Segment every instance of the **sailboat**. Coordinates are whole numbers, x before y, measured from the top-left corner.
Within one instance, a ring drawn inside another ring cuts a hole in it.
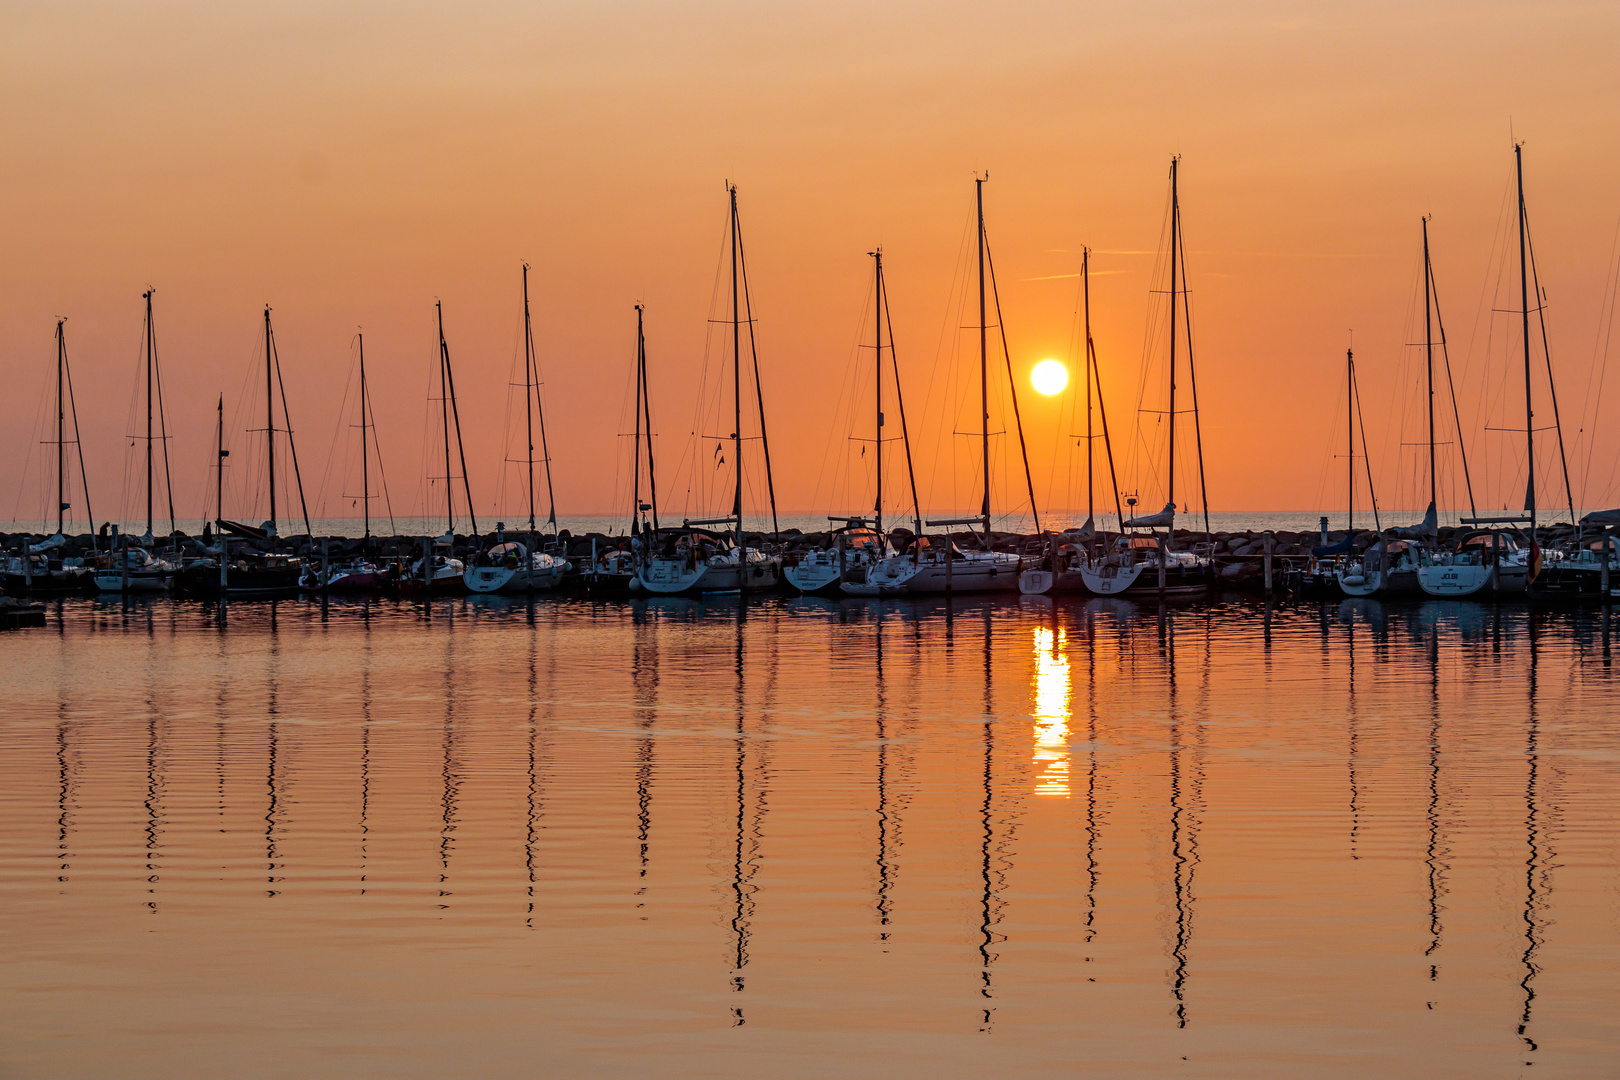
[[[356,341],[358,352],[358,423],[354,425],[360,433],[362,491],[360,497],[363,521],[363,534],[358,552],[333,565],[309,563],[301,579],[301,586],[308,591],[363,593],[380,591],[394,586],[394,566],[380,565],[373,559],[373,539],[371,531],[370,502],[374,497],[369,484],[371,450],[376,438],[374,421],[365,364],[363,332],[357,332]],[[376,457],[381,470],[380,446]],[[386,482],[384,477],[384,496],[386,499]],[[392,521],[391,504],[388,512]]]
[[[1455,425],[1460,437],[1460,421],[1433,265],[1428,230],[1428,216],[1422,218],[1425,302],[1425,373],[1428,459],[1431,497],[1424,519],[1416,526],[1392,529],[1392,536],[1383,536],[1358,559],[1341,558],[1333,573],[1340,591],[1348,597],[1414,594],[1419,592],[1418,566],[1438,544],[1438,501],[1434,370],[1435,330],[1439,330],[1439,345],[1444,359]],[[1459,453],[1472,507],[1472,489],[1465,447],[1459,441]],[[1354,384],[1353,357],[1351,362],[1351,406],[1360,414],[1359,392]],[[1363,455],[1365,451],[1365,428],[1363,420]],[[1352,440],[1352,496],[1354,444]],[[1371,491],[1371,473],[1367,477]]]
[[[632,501],[628,543],[608,550],[593,550],[590,560],[576,575],[577,582],[588,592],[599,595],[622,595],[641,589],[637,577],[639,552],[644,544],[651,543],[658,532],[658,507],[652,429],[648,389],[643,305],[635,304],[637,330],[636,337],[634,423],[632,462]],[[643,461],[647,479],[647,501],[642,498]]]
[[[1521,297],[1526,453],[1526,501],[1524,514],[1474,515],[1461,519],[1464,525],[1476,526],[1457,537],[1450,552],[1425,551],[1416,572],[1420,589],[1430,596],[1455,599],[1485,595],[1524,594],[1540,572],[1542,557],[1536,538],[1534,403],[1531,381],[1530,287],[1528,223],[1523,184],[1522,144],[1515,144]],[[1515,526],[1528,525],[1527,533]]]
[[[466,591],[464,576],[465,567],[461,560],[454,557],[455,517],[453,475],[451,465],[451,434],[452,420],[462,469],[461,477],[473,536],[478,534],[476,518],[471,497],[454,388],[453,371],[443,326],[442,302],[436,302],[441,415],[444,450],[444,474],[447,520],[447,532],[411,565],[409,576],[400,582],[402,590],[444,594],[458,594]]]
[[[526,593],[554,589],[571,567],[568,562],[551,554],[534,550],[538,534],[536,528],[534,454],[534,418],[538,412],[540,422],[541,452],[551,510],[548,522],[555,531],[557,525],[549,454],[546,441],[543,408],[540,398],[537,360],[534,347],[528,288],[528,264],[524,263],[522,269],[525,347],[524,393],[528,502],[528,546],[505,538],[504,524],[497,524],[497,542],[475,566],[464,570],[463,581],[472,593]]]
[[[1081,273],[1084,327],[1086,428],[1085,433],[1087,481],[1087,518],[1080,529],[1062,536],[1045,535],[1047,550],[1039,565],[1022,570],[1019,580],[1020,591],[1028,596],[1061,592],[1086,591],[1082,570],[1094,561],[1096,555],[1091,549],[1096,543],[1094,496],[1095,467],[1093,458],[1096,438],[1101,437],[1104,442],[1116,508],[1116,520],[1124,521],[1108,429],[1100,378],[1090,321],[1089,286],[1089,248],[1083,248]],[[1101,436],[1093,432],[1093,389],[1096,395],[1095,414],[1101,419]]]
[[[154,441],[162,441],[164,473],[171,531],[174,523],[166,425],[161,403],[161,380],[156,354],[152,299],[154,290],[148,289],[143,295],[145,306],[142,351],[145,382],[146,426],[145,443],[145,485],[147,529],[138,546],[131,546],[128,536],[122,537],[122,548],[99,560],[94,582],[101,592],[168,592],[173,588],[177,567],[173,562],[153,556],[148,549],[154,542]],[[154,412],[158,426],[154,435]]]
[[[1194,427],[1206,534],[1209,530],[1196,387],[1196,372],[1192,350],[1190,316],[1181,303],[1182,326],[1178,327],[1178,300],[1184,300],[1187,291],[1185,262],[1179,205],[1178,172],[1179,156],[1172,157],[1170,171],[1171,198],[1169,244],[1169,343],[1167,427],[1168,435],[1166,506],[1159,513],[1122,520],[1122,528],[1154,530],[1147,536],[1124,534],[1107,556],[1079,568],[1085,587],[1094,594],[1170,597],[1187,597],[1205,594],[1213,579],[1208,558],[1194,553],[1174,551],[1175,488],[1178,368],[1177,357],[1178,332],[1185,335],[1189,383],[1192,391]]]
[[[928,536],[919,531],[901,554],[879,560],[869,567],[862,581],[845,581],[843,591],[852,595],[873,595],[1005,591],[1017,589],[1021,558],[1016,554],[991,550],[991,485],[988,377],[988,296],[994,288],[984,216],[983,187],[986,177],[975,177],[978,276],[980,408],[983,491],[980,514],[974,516],[926,521],[932,527],[974,525],[983,528],[982,550],[962,551],[949,536]],[[1009,358],[1008,365],[1009,386],[1032,512],[1037,513],[1034,495]],[[997,317],[1004,355],[1006,351],[1005,329],[996,292]],[[1034,521],[1039,532],[1038,514]]]
[[[875,385],[874,406],[875,494],[871,519],[856,515],[829,518],[829,522],[844,521],[842,526],[833,530],[831,545],[804,553],[783,565],[783,577],[798,592],[808,594],[837,591],[845,579],[864,581],[866,568],[874,562],[896,554],[883,533],[883,460],[885,416],[883,408],[883,333],[886,321],[890,328],[889,353],[894,365],[895,394],[900,406],[908,469],[912,474],[913,503],[916,507],[916,491],[908,438],[904,435],[904,409],[900,394],[898,368],[893,349],[892,321],[889,317],[881,247],[869,254],[874,260],[874,353]]]
[[[733,509],[729,516],[685,521],[680,529],[653,534],[644,546],[638,578],[641,588],[655,595],[738,591],[776,587],[780,576],[780,559],[747,545],[743,525],[743,494],[741,332],[745,321],[749,331],[767,486],[775,524],[775,504],[757,353],[741,238],[736,186],[728,183],[730,252],[733,429],[730,438],[735,475]],[[729,535],[705,528],[714,525],[730,525]],[[745,320],[743,304],[748,304]]]
[[[6,590],[36,592],[81,592],[94,587],[93,571],[81,565],[79,560],[53,560],[51,553],[66,546],[65,528],[68,512],[71,508],[66,447],[71,444],[77,448],[87,519],[93,522],[89,507],[88,488],[65,343],[65,319],[58,319],[55,333],[57,352],[56,385],[56,459],[57,527],[55,533],[38,544],[28,545],[18,558],[12,559],[0,581]],[[74,440],[66,440],[66,426],[69,415],[72,419]]]
[[[1319,546],[1312,549],[1313,559],[1328,559],[1327,570],[1317,570],[1317,575],[1330,574],[1329,580],[1346,597],[1416,593],[1416,552],[1409,541],[1384,537],[1381,526],[1369,460],[1366,451],[1366,429],[1360,401],[1353,349],[1346,348],[1347,377],[1347,530],[1345,539],[1337,544]],[[1355,462],[1358,456],[1364,461],[1369,496],[1378,539],[1358,557],[1354,550],[1356,533],[1354,516]],[[1425,221],[1426,289],[1433,282],[1428,263],[1426,225]],[[1356,434],[1359,425],[1362,445],[1361,455],[1356,454]],[[1432,345],[1428,355],[1430,380],[1432,385]],[[1432,464],[1433,439],[1431,402],[1430,452]]]
[[[186,565],[179,578],[177,587],[187,595],[208,596],[218,595],[267,597],[296,593],[304,566],[298,555],[280,551],[277,497],[276,438],[279,429],[286,437],[307,537],[312,532],[296,456],[296,449],[272,326],[270,305],[264,306],[266,458],[269,517],[257,528],[224,519],[221,506],[216,508],[224,573],[215,558],[205,558]],[[253,550],[230,555],[227,534],[268,545],[268,552]],[[277,429],[275,405],[278,394],[281,400],[283,428]],[[223,428],[221,423],[219,464],[223,466]]]

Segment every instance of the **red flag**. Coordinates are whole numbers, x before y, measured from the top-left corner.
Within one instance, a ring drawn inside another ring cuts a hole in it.
[[[1532,537],[1530,549],[1527,583],[1533,583],[1539,575],[1542,567],[1542,551]]]

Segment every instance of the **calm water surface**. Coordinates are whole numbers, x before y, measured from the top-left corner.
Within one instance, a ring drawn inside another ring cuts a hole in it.
[[[0,1076],[1118,1076],[1609,1076],[1620,1061],[1620,689],[1602,613],[1366,602],[1270,608],[1254,601],[1165,610],[1118,601],[848,602],[738,600],[617,604],[481,601],[235,604],[61,602],[44,629],[0,636]]]

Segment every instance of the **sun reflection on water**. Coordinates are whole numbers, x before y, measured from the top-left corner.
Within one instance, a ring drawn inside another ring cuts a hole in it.
[[[1036,663],[1034,717],[1034,764],[1040,770],[1034,787],[1037,794],[1067,798],[1070,794],[1069,759],[1070,667],[1066,654],[1066,632],[1060,629],[1034,628],[1033,637]]]

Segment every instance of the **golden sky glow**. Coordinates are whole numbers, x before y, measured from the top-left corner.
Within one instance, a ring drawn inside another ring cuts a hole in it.
[[[1612,4],[1132,5],[787,5],[606,3],[581,6],[10,5],[1,16],[0,264],[0,447],[10,503],[48,375],[55,317],[66,316],[98,517],[118,506],[145,285],[155,286],[180,517],[201,512],[218,393],[231,421],[254,362],[263,303],[273,304],[307,488],[326,471],[356,327],[364,326],[382,448],[401,512],[417,508],[435,350],[433,300],[443,300],[479,513],[494,510],[512,358],[519,347],[519,262],[528,260],[561,513],[615,512],[637,302],[646,304],[655,421],[672,471],[691,432],[725,217],[725,180],[739,186],[780,505],[821,514],[817,482],[862,320],[872,249],[881,242],[926,505],[952,506],[972,484],[970,453],[952,465],[944,432],[961,423],[935,369],[959,352],[951,285],[981,171],[1014,372],[1022,390],[1036,360],[1064,356],[1083,390],[1072,344],[1081,246],[1092,248],[1092,318],[1111,421],[1126,441],[1136,429],[1151,272],[1164,218],[1169,156],[1179,153],[1211,505],[1216,509],[1305,509],[1343,503],[1332,427],[1352,328],[1384,505],[1412,505],[1410,427],[1398,403],[1424,213],[1431,213],[1435,266],[1471,432],[1500,421],[1485,356],[1507,339],[1491,326],[1493,251],[1517,137],[1526,143],[1527,187],[1568,438],[1584,425],[1590,505],[1616,503],[1614,393],[1600,421],[1588,407],[1620,200],[1620,95],[1614,61],[1620,18]],[[1024,408],[1039,498],[1074,505],[1063,485],[1063,397],[1031,397]],[[1510,499],[1512,460],[1482,433],[1468,436],[1503,461],[1485,502]]]

